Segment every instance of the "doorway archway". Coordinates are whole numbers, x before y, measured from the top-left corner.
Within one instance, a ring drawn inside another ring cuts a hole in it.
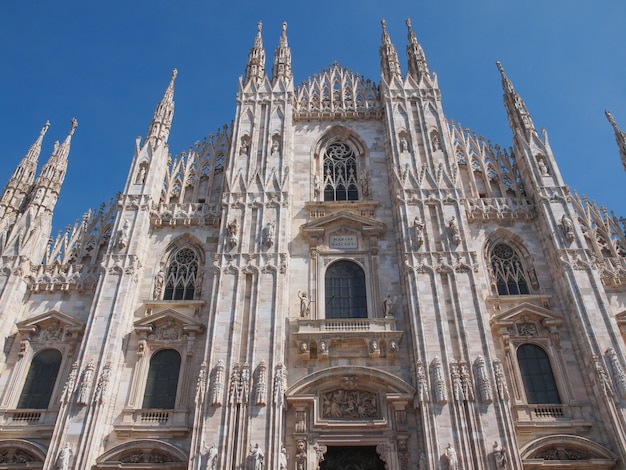
[[[385,465],[376,451],[376,446],[328,446],[327,451],[324,457],[324,461],[320,465],[320,470],[385,470]]]

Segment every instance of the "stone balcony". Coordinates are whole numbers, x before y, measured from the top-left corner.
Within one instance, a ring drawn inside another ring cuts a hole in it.
[[[190,431],[190,427],[187,421],[189,413],[186,409],[168,410],[164,409],[126,409],[122,412],[121,421],[115,424],[114,428],[118,436],[122,437],[154,435],[156,433],[161,436],[179,437],[185,435]]]
[[[13,410],[4,410],[0,415],[0,434],[5,436],[22,434],[26,431],[30,434],[34,433],[40,436],[50,436],[54,428],[58,413],[58,410],[26,409],[15,409]]]
[[[293,336],[298,348],[299,354],[302,359],[321,358],[332,356],[342,356],[340,350],[352,347],[361,348],[365,347],[370,358],[385,357],[394,357],[398,352],[398,345],[404,332],[397,330],[395,317],[388,318],[358,318],[320,319],[316,320],[304,319],[298,320],[297,329]]]
[[[512,407],[516,428],[520,429],[525,428],[539,428],[546,427],[552,429],[570,429],[587,430],[592,426],[591,422],[585,419],[582,407],[577,405],[567,404],[519,404]]]

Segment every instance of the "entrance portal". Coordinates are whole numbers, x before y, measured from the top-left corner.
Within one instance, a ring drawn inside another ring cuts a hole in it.
[[[385,465],[380,459],[374,446],[328,446],[327,451],[324,456],[324,460],[320,466],[320,470],[385,470]]]

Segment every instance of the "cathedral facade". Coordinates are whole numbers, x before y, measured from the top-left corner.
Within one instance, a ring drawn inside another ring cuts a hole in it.
[[[403,75],[396,50],[382,22],[379,85],[335,63],[295,87],[285,24],[268,71],[260,24],[238,89],[234,121],[176,158],[170,155],[167,142],[173,119],[175,70],[144,138],[137,139],[123,192],[49,242],[53,211],[65,176],[70,145],[77,122],[38,173],[36,168],[47,123],[4,188],[0,202],[0,332],[4,346],[0,361],[0,468],[59,469],[277,470],[390,469],[626,469],[626,239],[620,220],[568,190],[544,132],[538,132],[525,105],[498,62],[514,145],[508,150],[487,142],[445,118],[437,81],[408,21],[407,70]],[[626,138],[609,114],[624,159]]]

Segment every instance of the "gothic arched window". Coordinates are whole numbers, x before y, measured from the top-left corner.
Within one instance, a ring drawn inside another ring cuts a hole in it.
[[[496,282],[498,295],[522,295],[530,293],[529,289],[527,276],[520,258],[513,248],[508,245],[503,243],[499,243],[492,248],[490,260]]]
[[[171,256],[166,270],[165,279],[165,284],[163,296],[163,300],[193,300],[195,294],[199,263],[196,253],[191,248],[181,248]]]
[[[367,304],[365,274],[362,268],[353,262],[347,261],[339,261],[330,265],[326,271],[325,284],[325,318],[367,318]]]
[[[33,359],[30,366],[23,389],[18,402],[17,409],[47,409],[55,386],[62,359],[61,353],[55,349],[45,349],[37,354]]]
[[[561,404],[560,398],[547,353],[541,348],[532,344],[524,344],[519,347],[517,351],[517,357],[528,404]]]
[[[151,359],[146,384],[142,408],[170,409],[174,409],[180,369],[181,359],[180,355],[175,349],[163,349],[154,354]]]
[[[359,199],[357,168],[357,161],[355,152],[348,144],[340,142],[336,142],[329,145],[326,149],[324,155],[324,201],[351,201]]]

